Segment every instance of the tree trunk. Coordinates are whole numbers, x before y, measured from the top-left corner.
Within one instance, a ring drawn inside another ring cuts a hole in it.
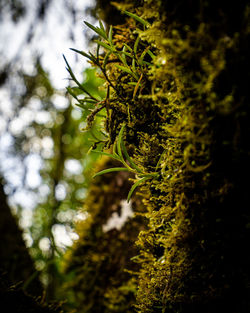
[[[22,232],[19,228],[16,220],[11,213],[10,209],[7,203],[2,184],[0,186],[0,232],[1,236],[0,255],[0,269],[1,273],[6,281],[8,281],[9,285],[21,284],[27,292],[33,295],[40,295],[42,291],[41,285],[38,279],[36,270],[35,270],[33,262],[26,247],[22,237]]]

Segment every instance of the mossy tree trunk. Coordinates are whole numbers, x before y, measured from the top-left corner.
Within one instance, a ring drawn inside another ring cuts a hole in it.
[[[136,14],[151,23],[151,27],[139,33],[145,47],[149,46],[155,54],[154,64],[144,72],[139,93],[135,97],[126,85],[124,74],[111,67],[110,70],[116,79],[116,92],[111,97],[115,103],[111,122],[118,127],[126,120],[127,126],[126,142],[134,152],[133,157],[139,166],[149,173],[160,162],[160,177],[147,181],[144,187],[144,202],[148,210],[147,214],[149,230],[140,233],[138,243],[141,250],[141,273],[138,279],[139,286],[136,305],[139,312],[250,312],[249,267],[250,260],[248,254],[250,210],[249,209],[250,144],[249,137],[250,131],[249,66],[250,44],[250,7],[248,1],[233,2],[230,6],[227,1],[128,1],[119,1],[116,7]],[[115,14],[109,1],[99,1],[98,5],[100,14],[108,24],[119,24],[119,14]],[[135,29],[133,21],[119,26],[119,40],[131,45]],[[111,139],[117,135],[116,129],[109,128]],[[119,95],[117,90],[124,90]],[[124,15],[120,20],[124,23]],[[141,28],[137,22],[136,27]]]

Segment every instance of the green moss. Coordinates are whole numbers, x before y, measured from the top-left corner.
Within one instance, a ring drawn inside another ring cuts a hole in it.
[[[117,8],[128,9],[150,22],[152,26],[144,30],[134,19],[127,19],[125,24],[115,28],[114,39],[118,48],[123,42],[132,47],[138,35],[141,39],[137,53],[139,58],[148,46],[156,57],[142,68],[138,66],[136,70],[141,76],[140,82],[134,82],[129,74],[114,66],[114,59],[108,66],[108,78],[115,88],[110,88],[110,109],[106,123],[106,130],[109,134],[108,146],[114,144],[122,123],[127,122],[125,140],[135,163],[145,172],[159,171],[158,176],[146,181],[140,192],[147,210],[148,228],[141,231],[136,242],[141,252],[136,260],[140,268],[139,273],[134,279],[138,285],[136,297],[136,307],[138,312],[238,312],[248,312],[250,308],[249,297],[249,258],[247,254],[249,235],[249,198],[248,185],[250,170],[249,162],[250,148],[248,136],[250,132],[248,83],[249,79],[249,7],[246,0],[229,7],[227,2],[173,1],[149,1],[135,1],[134,8],[129,0],[120,3]],[[124,281],[121,276],[116,286],[123,286]],[[138,91],[131,87],[131,83],[139,84]],[[127,233],[126,238],[134,239]],[[97,303],[95,309],[100,309]]]

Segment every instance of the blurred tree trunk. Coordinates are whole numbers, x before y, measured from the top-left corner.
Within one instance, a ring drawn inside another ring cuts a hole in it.
[[[10,285],[21,284],[24,289],[29,293],[33,295],[40,295],[42,292],[42,288],[37,275],[33,262],[25,245],[24,241],[22,237],[22,232],[19,228],[16,221],[11,212],[6,200],[6,196],[3,190],[3,186],[4,185],[0,184],[0,233],[1,237],[0,254],[0,272],[3,276],[5,280],[9,282]]]
[[[1,313],[30,313],[34,312],[39,313],[62,313],[61,307],[57,303],[53,304],[48,304],[44,302],[42,286],[38,278],[38,272],[35,270],[33,262],[22,238],[22,232],[17,225],[16,220],[12,215],[6,200],[6,196],[3,190],[3,185],[0,183],[0,234],[1,238],[0,253],[0,291]]]

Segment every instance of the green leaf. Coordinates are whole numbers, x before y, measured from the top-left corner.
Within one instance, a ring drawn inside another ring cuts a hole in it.
[[[125,160],[122,153],[122,145],[123,141],[122,136],[123,138],[123,133],[125,126],[125,125],[124,123],[120,130],[117,141],[117,151],[120,158],[120,160],[123,164],[123,165],[127,167],[129,171],[134,172],[135,172],[133,168],[128,165]]]
[[[147,52],[152,59],[154,59],[156,56],[150,51],[152,50],[148,50]]]
[[[131,52],[133,52],[132,48],[130,46],[125,43],[122,44]]]
[[[145,20],[135,14],[132,13],[127,11],[124,11],[125,14],[131,17],[140,23],[147,27],[151,26],[151,24]]]
[[[148,66],[152,66],[152,63],[146,61],[142,61],[142,66],[144,64]]]
[[[138,46],[140,39],[140,37],[139,34],[134,44],[134,52],[136,55]]]
[[[129,202],[135,189],[142,183],[147,180],[151,178],[149,177],[143,177],[134,184],[133,185],[130,190],[128,194],[127,201],[128,202]]]
[[[142,173],[141,169],[136,165],[130,157],[125,146],[122,137],[121,140],[120,144],[123,152],[126,158],[130,164],[131,166],[132,167],[138,171],[140,173]]]
[[[135,57],[130,53],[125,51],[114,51],[117,53],[123,54],[131,58]]]
[[[87,58],[94,62],[93,57],[92,56],[88,54],[83,51],[82,51],[72,48],[69,49],[77,53],[78,53]]]
[[[82,89],[81,89],[78,87],[69,87],[73,93],[77,96],[82,95]],[[94,101],[92,98],[88,98],[88,99],[92,99]]]
[[[129,169],[124,167],[118,167],[116,168],[111,168],[104,170],[101,171],[95,174],[93,177],[94,178],[101,175],[112,172],[123,171],[129,171]]]
[[[92,60],[92,62],[96,64],[97,66],[99,64],[98,60],[90,51],[89,54],[91,56]]]
[[[124,123],[120,130],[117,141],[117,150],[119,157],[120,155],[121,161],[122,159],[125,163],[125,161],[123,157],[121,146],[122,139],[124,128],[125,128],[125,124]]]
[[[103,62],[103,66],[104,70],[108,61],[108,59],[112,52],[110,50],[105,56]]]
[[[108,39],[111,45],[113,43],[112,34],[112,30],[113,32],[112,24],[109,29],[108,38]]]
[[[66,68],[70,75],[72,79],[76,82],[80,89],[83,89],[80,87],[82,87],[81,85],[76,78],[68,62],[67,61],[66,57],[63,55],[64,60],[67,66]]]
[[[103,42],[98,40],[95,40],[96,43],[108,50],[112,52],[116,51],[114,49],[114,48]]]
[[[97,101],[92,99],[86,98],[82,99],[81,101],[87,102],[85,103],[90,103],[94,104],[98,102]]]
[[[99,20],[100,29],[104,31],[105,33],[105,28],[101,20]]]
[[[136,71],[135,60],[133,57],[132,62],[132,67],[133,71]]]
[[[136,86],[137,84],[137,82],[129,82],[126,84]]]
[[[108,39],[105,30],[102,29],[94,26],[91,24],[85,21],[84,22],[86,25],[100,36],[104,38],[104,39]]]
[[[150,47],[148,46],[142,53],[138,61],[139,64],[142,65],[145,55],[148,53]]]
[[[117,155],[116,151],[117,147],[116,141],[113,145],[113,149],[111,150],[113,150],[113,154],[116,155]],[[119,157],[119,156],[118,155],[118,157]]]
[[[73,92],[72,88],[68,87],[66,88],[68,93],[74,98],[78,101],[79,101],[76,94]]]
[[[129,74],[134,78],[137,80],[138,80],[138,76],[130,70],[131,69],[123,66],[121,66],[116,64],[115,66],[119,69]]]
[[[122,53],[121,60],[126,67],[128,67],[127,61],[126,59],[126,55],[125,52],[126,54],[126,49],[127,49],[125,45],[122,50]]]
[[[75,105],[83,110],[86,110],[87,109],[85,104],[81,102],[77,102],[79,103],[75,103]]]
[[[67,66],[66,68],[68,71],[70,75],[73,80],[83,92],[87,94],[90,98],[96,101],[98,101],[98,99],[93,96],[89,91],[85,89],[82,85],[76,78],[68,62],[67,61],[66,57],[63,54],[63,57],[65,61]]]
[[[110,157],[116,160],[120,161],[120,157],[116,154],[112,154],[108,153],[102,151],[92,150],[92,152],[100,154],[106,156]]]
[[[63,55],[64,60],[67,66],[66,68],[68,72],[69,72],[71,76],[74,75],[68,62],[65,56]]]

